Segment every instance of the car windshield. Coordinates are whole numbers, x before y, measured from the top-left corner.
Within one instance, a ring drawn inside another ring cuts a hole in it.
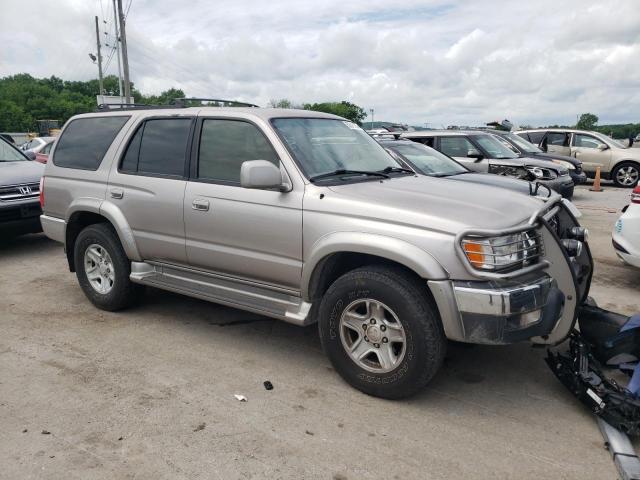
[[[519,136],[512,133],[510,133],[505,135],[509,142],[516,145],[518,148],[527,153],[542,153],[542,150],[535,145],[531,143]]]
[[[431,176],[449,176],[464,173],[468,171],[465,167],[456,162],[447,156],[427,146],[421,144],[410,142],[400,145],[399,144],[387,145],[387,148],[398,154],[420,173]]]
[[[3,139],[0,139],[0,162],[24,161],[28,159]]]
[[[592,132],[594,135],[596,137],[604,143],[607,143],[612,145],[617,148],[625,149],[629,147],[626,145],[605,135],[600,133]]]
[[[500,159],[510,159],[519,157],[515,152],[506,147],[492,136],[493,135],[476,135],[474,138],[477,142],[488,154],[489,158]]]
[[[356,171],[365,172],[380,172],[386,169],[395,169],[400,167],[399,163],[362,129],[355,124],[345,120],[314,118],[278,118],[272,120],[272,124],[277,132],[308,178],[312,178],[338,171],[349,171],[348,175],[357,175]],[[371,175],[365,178],[380,179]]]

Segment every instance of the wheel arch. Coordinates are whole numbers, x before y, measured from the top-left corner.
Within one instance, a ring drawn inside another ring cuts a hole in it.
[[[321,297],[332,282],[346,272],[365,265],[374,264],[382,264],[396,266],[419,278],[426,280],[439,280],[448,278],[448,273],[432,255],[416,246],[407,242],[395,238],[358,232],[346,232],[327,235],[316,242],[312,248],[312,252],[303,268],[301,293],[305,301],[312,302]]]

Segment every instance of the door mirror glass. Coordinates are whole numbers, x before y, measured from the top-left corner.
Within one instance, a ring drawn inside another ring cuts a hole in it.
[[[35,152],[31,151],[24,151],[25,155],[30,159],[28,160],[34,160],[36,159],[36,155]]]
[[[240,184],[242,188],[259,189],[277,189],[281,191],[285,189],[282,179],[282,175],[279,168],[272,163],[266,160],[251,160],[242,162],[240,174]]]
[[[609,148],[607,144],[601,143],[602,144],[598,144],[597,149],[601,151],[603,151]]]

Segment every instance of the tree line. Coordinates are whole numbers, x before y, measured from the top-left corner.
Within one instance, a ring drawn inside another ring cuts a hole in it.
[[[36,131],[36,121],[46,119],[59,120],[61,125],[73,115],[94,111],[96,107],[96,96],[99,91],[98,80],[78,81],[69,81],[53,76],[46,78],[37,78],[25,73],[0,78],[0,132],[13,132]],[[362,107],[347,101],[296,104],[288,99],[274,100],[269,101],[269,106],[279,108],[297,108],[334,114],[350,120],[361,126],[367,115]],[[640,134],[640,123],[631,124],[597,125],[599,118],[591,113],[584,113],[578,120],[577,128],[588,130],[595,130],[615,138],[626,138]],[[155,105],[170,104],[174,99],[187,97],[181,89],[171,88],[158,95],[144,95],[132,83],[131,90],[135,102]],[[105,76],[103,83],[106,95],[118,95],[118,78],[114,75]],[[556,127],[573,128],[573,126],[549,125],[545,127]]]

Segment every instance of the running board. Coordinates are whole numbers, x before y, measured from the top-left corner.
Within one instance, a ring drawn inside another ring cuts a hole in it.
[[[267,286],[257,283],[180,266],[147,262],[132,262],[130,278],[132,282],[154,287],[221,304],[282,320],[296,325],[303,326],[313,323],[309,315],[311,304],[304,301],[292,291]]]

